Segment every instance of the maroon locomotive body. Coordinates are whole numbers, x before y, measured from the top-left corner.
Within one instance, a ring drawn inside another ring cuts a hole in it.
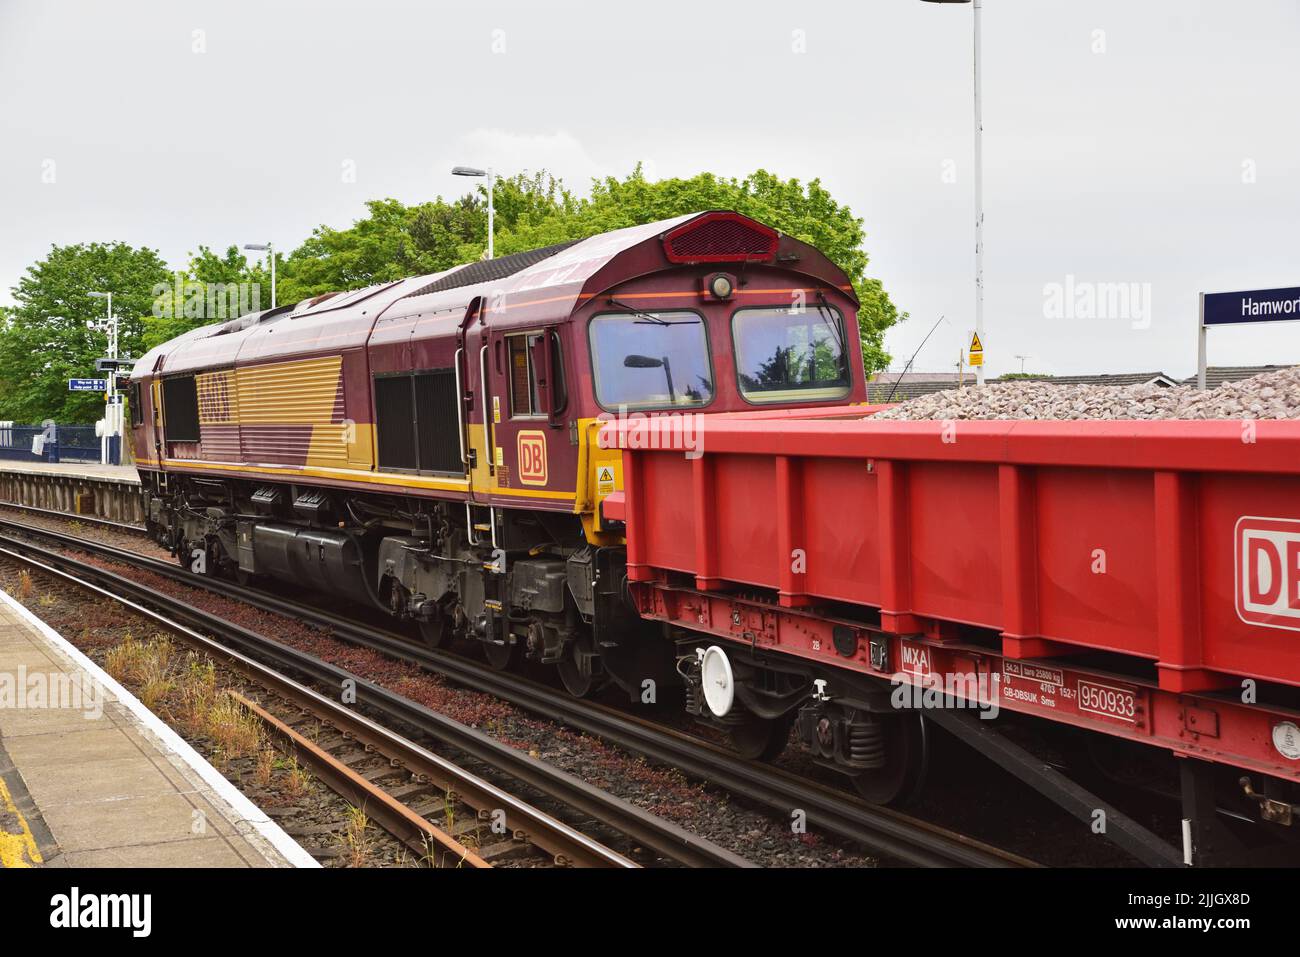
[[[815,248],[737,213],[715,210],[311,300],[193,331],[149,352],[137,364],[132,384],[133,436],[152,530],[192,568],[210,573],[279,578],[374,602],[420,624],[425,639],[437,645],[456,632],[479,639],[491,662],[504,668],[522,653],[558,666],[569,689],[582,693],[606,676],[634,688],[664,656],[636,638],[642,631],[619,595],[623,572],[622,530],[602,520],[601,502],[621,487],[621,452],[599,445],[600,426],[611,416],[691,418],[723,411],[863,401],[865,388],[852,287],[846,275]]]

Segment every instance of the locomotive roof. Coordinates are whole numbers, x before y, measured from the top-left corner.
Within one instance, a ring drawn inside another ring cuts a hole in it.
[[[853,295],[846,275],[815,248],[730,211],[706,211],[611,231],[583,239],[454,267],[443,272],[375,284],[361,289],[327,294],[285,306],[194,329],[151,350],[134,365],[138,377],[228,366],[239,363],[364,347],[377,322],[418,316],[447,321],[447,334],[452,334],[477,299],[483,320],[494,327],[521,328],[565,317],[587,299],[620,282],[683,262],[724,262],[708,251],[708,242],[686,242],[679,257],[671,254],[667,240],[699,227],[734,240],[737,228],[770,239],[770,248],[761,258],[744,255],[743,259],[783,265]]]

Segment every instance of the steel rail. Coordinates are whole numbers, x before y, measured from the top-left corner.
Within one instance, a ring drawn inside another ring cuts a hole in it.
[[[231,697],[270,730],[281,742],[283,747],[305,763],[313,772],[353,806],[378,821],[387,832],[439,868],[467,867],[473,869],[491,868],[491,864],[475,852],[464,846],[450,834],[432,824],[409,807],[349,767],[251,699],[232,691]]]
[[[0,501],[0,508],[8,508],[61,519],[103,526],[115,530],[133,534],[146,535],[148,530],[142,525],[121,522],[96,516],[92,516],[7,501]]]
[[[662,856],[692,867],[753,867],[752,862],[558,768],[335,665],[237,625],[180,600],[148,588],[119,574],[2,534],[0,537],[10,548],[0,548],[0,552],[25,561],[31,559],[72,580],[87,577],[97,580],[96,591],[164,624],[178,621],[192,629],[203,629],[217,636],[222,655],[230,656],[229,642],[247,655],[261,656],[332,688],[351,687],[356,705],[373,707],[389,718],[413,727],[612,828]],[[160,564],[190,584],[207,582],[173,565],[106,546],[121,561],[132,561],[141,568]],[[400,737],[387,728],[345,708],[343,712],[370,725],[356,734],[384,734],[390,742]],[[483,780],[481,784],[499,796],[489,808],[502,808],[506,797],[522,807],[523,803]],[[611,856],[616,853],[560,821],[555,822]],[[440,763],[453,772],[467,773],[426,750],[423,761]],[[558,851],[571,860],[582,860],[585,852],[571,847]],[[23,526],[24,533],[62,538],[61,534]],[[97,543],[75,542],[71,547],[94,551]],[[529,840],[541,846],[542,836],[530,829]],[[471,792],[459,783],[454,788],[468,799]],[[276,669],[260,665],[262,673],[276,674]],[[163,616],[144,606],[153,605],[165,611]],[[637,866],[632,862],[618,863],[614,866]]]
[[[28,546],[57,564],[1,547],[1,554],[115,602],[148,619],[200,649],[215,656],[261,685],[327,719],[330,724],[380,751],[400,755],[412,770],[455,790],[469,804],[483,810],[503,810],[516,827],[522,822],[528,841],[572,863],[588,866],[634,868],[638,865],[577,830],[386,727],[297,682],[281,672],[199,632],[172,617],[117,594],[87,578],[95,578],[121,586],[133,586],[115,574]],[[206,613],[177,601],[178,617],[193,618],[201,628]],[[214,631],[242,629],[208,615],[215,624]],[[87,577],[59,568],[55,564],[71,565]]]
[[[177,565],[126,550],[0,519],[0,529],[8,528],[155,572],[192,587],[199,587],[258,608],[321,628],[345,640],[424,667],[465,685],[489,693],[532,713],[566,724],[756,802],[785,818],[798,809],[806,813],[808,826],[864,846],[909,865],[927,867],[1034,867],[1036,863],[988,844],[888,808],[869,804],[846,792],[806,780],[766,764],[750,761],[695,737],[609,707],[580,700],[526,678],[494,670],[454,654],[423,648],[398,634],[255,589],[189,572]]]

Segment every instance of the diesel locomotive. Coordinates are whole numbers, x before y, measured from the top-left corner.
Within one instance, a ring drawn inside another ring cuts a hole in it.
[[[197,573],[284,581],[373,604],[417,624],[425,642],[438,647],[455,635],[477,640],[492,667],[508,668],[522,656],[556,666],[563,684],[577,696],[611,680],[637,696],[655,675],[674,680],[675,650],[656,624],[644,622],[627,599],[623,525],[605,515],[602,502],[622,489],[622,452],[599,439],[608,418],[708,416],[713,413],[863,403],[866,394],[853,288],[845,273],[814,247],[733,211],[706,211],[420,276],[327,295],[194,330],[150,351],[136,365],[130,387],[134,449],[151,533]]]

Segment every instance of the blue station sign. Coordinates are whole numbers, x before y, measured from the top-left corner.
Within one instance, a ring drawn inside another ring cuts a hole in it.
[[[1300,286],[1270,289],[1219,293],[1205,293],[1204,298],[1203,326],[1212,326],[1300,320]]]
[[[73,378],[68,380],[68,390],[75,392],[103,392],[107,391],[107,379],[82,378],[84,379]]]

